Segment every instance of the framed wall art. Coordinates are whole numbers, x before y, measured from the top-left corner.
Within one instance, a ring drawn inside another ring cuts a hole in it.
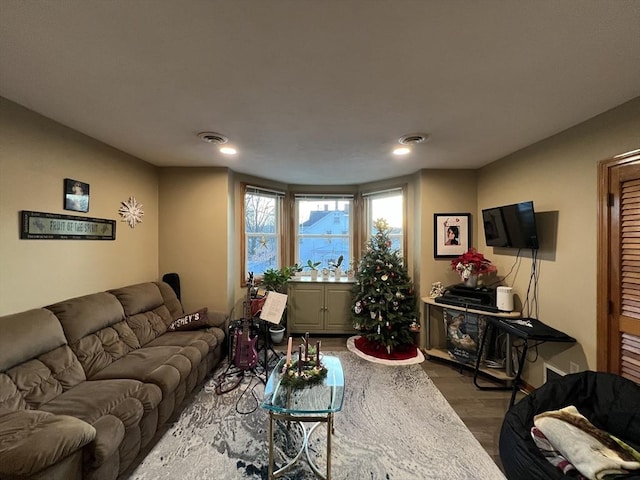
[[[115,220],[86,217],[56,214],[52,213],[30,211],[22,210],[20,214],[20,238],[34,240],[115,240],[116,228]]]
[[[468,213],[436,213],[434,216],[434,258],[454,258],[468,251],[471,245],[471,234],[470,219],[471,215]]]
[[[89,212],[89,184],[68,178],[64,180],[64,209],[72,211],[85,212]]]

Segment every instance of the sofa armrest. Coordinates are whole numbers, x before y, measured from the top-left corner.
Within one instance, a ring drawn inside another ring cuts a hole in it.
[[[0,478],[7,476],[28,476],[57,463],[91,442],[96,437],[96,431],[94,427],[83,421],[74,417],[54,414],[36,410],[22,410],[6,411],[0,412]]]
[[[218,311],[213,311],[209,310],[207,314],[208,318],[208,324],[211,326],[217,327],[221,329],[226,332],[228,327],[228,316],[226,313]]]
[[[112,415],[105,415],[92,424],[96,431],[96,437],[91,447],[90,457],[92,466],[96,467],[102,465],[106,460],[114,455],[118,450],[125,436],[125,426],[119,419]]]

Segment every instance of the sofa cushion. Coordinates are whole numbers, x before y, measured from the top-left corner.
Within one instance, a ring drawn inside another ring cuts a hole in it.
[[[118,334],[118,330],[130,330],[124,321],[117,325],[118,329],[110,327],[106,328],[82,338],[71,346],[78,359],[82,365],[87,377],[92,378],[96,373],[133,350]],[[136,336],[132,334],[132,336],[135,340],[135,345],[139,348]]]
[[[28,311],[0,317],[0,359],[0,372],[4,372],[10,368],[66,344],[67,340],[60,323],[52,313],[45,309],[34,309]]]
[[[84,381],[86,377],[79,361],[67,345],[62,346],[8,370],[6,373],[31,409],[38,409],[43,404],[48,402],[65,391]]]
[[[219,344],[217,337],[209,329],[204,330],[175,332],[168,332],[149,343],[146,347],[161,346],[190,346],[198,349],[202,357],[207,356],[209,352],[215,349]]]
[[[5,373],[0,374],[0,409],[15,410],[27,409],[28,407],[26,402],[23,396],[11,378]]]
[[[96,430],[86,422],[70,416],[62,415],[55,415],[42,411],[23,410],[0,413],[0,456],[2,460],[0,464],[0,478],[27,477],[60,461],[91,442],[96,437]]]
[[[46,403],[64,392],[62,386],[53,375],[51,371],[41,362],[37,359],[26,362],[13,369],[8,370],[6,373],[12,380],[25,399],[30,408],[34,409],[38,409],[41,404]]]
[[[154,310],[144,312],[133,315],[127,318],[127,323],[135,334],[141,346],[147,345],[148,343],[166,332],[167,328],[167,323],[166,319],[168,315],[168,311],[163,305]],[[162,315],[164,313],[164,319]]]
[[[153,310],[165,304],[164,299],[157,285],[152,282],[147,282],[108,291],[115,296],[121,304],[127,317],[135,315],[139,313]]]
[[[138,423],[144,411],[142,403],[137,399],[138,391],[141,387],[141,383],[135,380],[125,379],[114,379],[110,380],[87,381],[60,395],[42,406],[42,410],[60,415],[72,415],[88,423],[92,424],[105,415],[114,415],[128,427]],[[126,412],[119,406],[126,401]]]
[[[176,318],[180,316],[184,313],[182,305],[175,292],[169,284],[165,282],[155,282],[159,289],[164,301],[164,303],[168,309],[170,314],[170,318]]]
[[[96,373],[90,380],[98,380],[124,378],[128,378],[157,385],[162,391],[163,396],[168,396],[173,393],[181,382],[185,381],[193,369],[197,368],[198,362],[193,367],[191,360],[182,354],[186,347],[174,346],[163,346],[161,347],[144,347],[134,351]]]
[[[98,371],[140,346],[138,339],[125,321],[123,308],[115,296],[105,292],[101,292],[63,301],[46,307],[57,316],[69,341],[70,346],[83,367],[86,377],[91,378]]]
[[[106,292],[101,292],[93,294],[70,299],[45,307],[52,311],[59,320],[70,345],[74,344],[81,339],[102,329],[113,325],[124,320],[124,312],[122,306],[114,296]]]

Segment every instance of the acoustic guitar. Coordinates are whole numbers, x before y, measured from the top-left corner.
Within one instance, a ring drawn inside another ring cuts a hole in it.
[[[243,370],[249,370],[255,367],[258,360],[258,356],[256,347],[258,336],[250,337],[251,301],[251,291],[253,287],[253,273],[250,271],[247,283],[247,295],[244,308],[244,314],[241,328],[236,330],[234,337],[235,350],[234,353],[234,362],[235,366]]]

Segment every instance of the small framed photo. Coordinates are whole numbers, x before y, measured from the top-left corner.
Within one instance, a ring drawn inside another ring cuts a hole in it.
[[[454,258],[459,256],[469,250],[471,244],[470,213],[436,213],[434,216],[434,258]]]
[[[89,184],[72,179],[64,179],[64,209],[72,211],[85,212],[89,212]]]

